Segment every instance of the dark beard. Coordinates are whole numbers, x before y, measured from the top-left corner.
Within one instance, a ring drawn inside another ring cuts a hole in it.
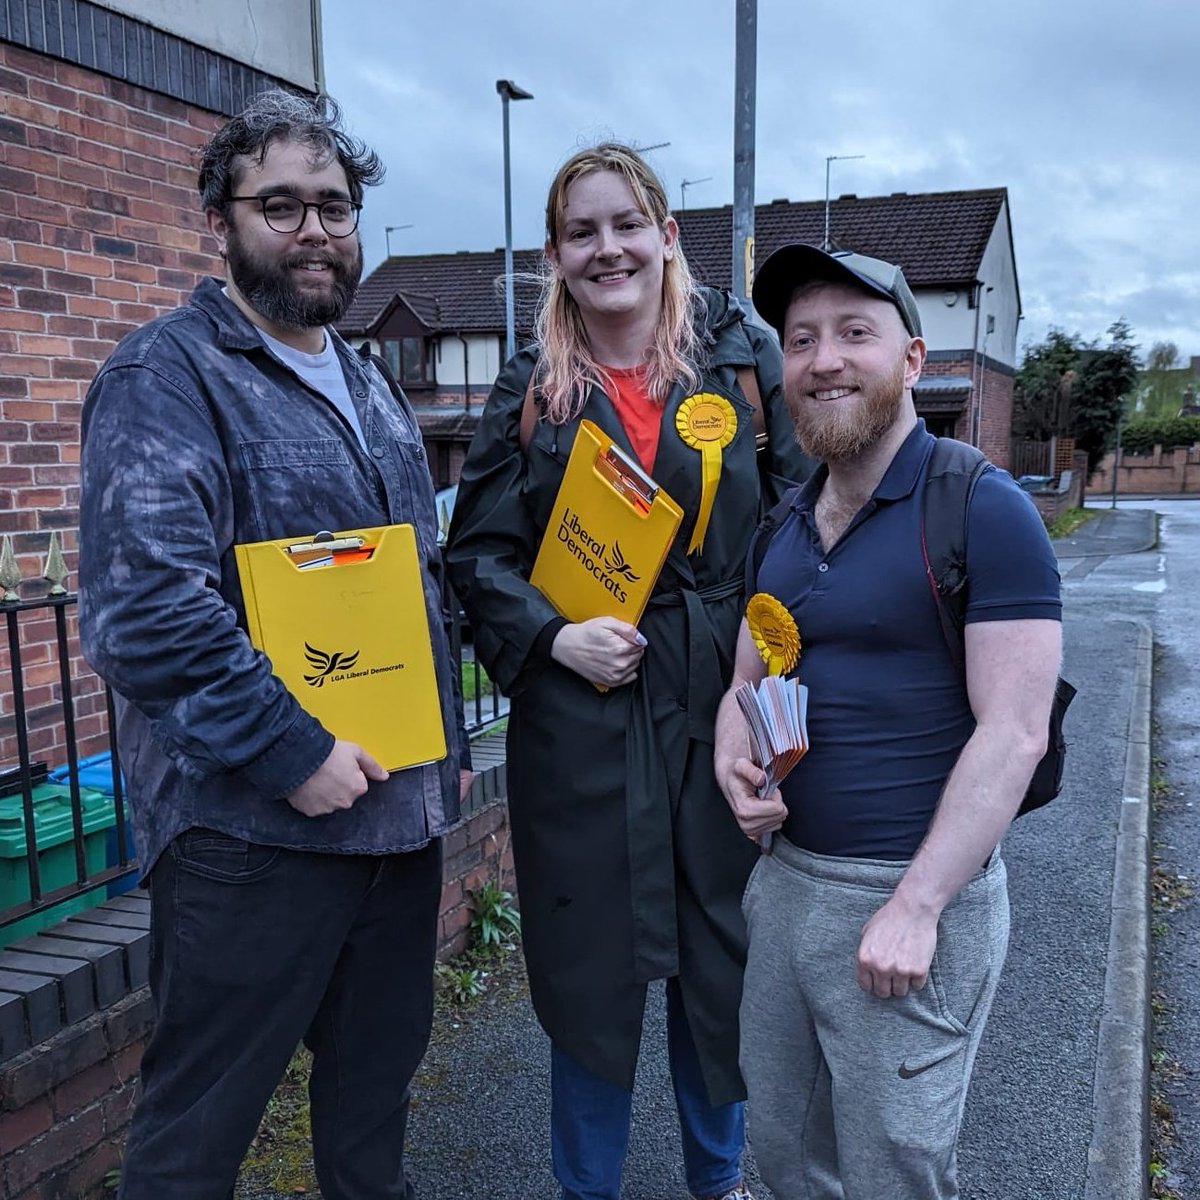
[[[288,329],[303,330],[335,323],[344,315],[356,293],[363,269],[363,257],[360,242],[353,262],[348,265],[341,259],[318,251],[299,251],[269,264],[242,245],[236,230],[230,225],[226,241],[226,260],[230,277],[240,293],[255,310],[272,323]],[[330,266],[334,285],[329,295],[324,297],[307,295],[295,286],[289,275],[290,270],[315,257],[325,257]]]
[[[906,359],[902,356],[890,373],[871,382],[853,380],[826,387],[857,385],[861,395],[849,411],[834,406],[842,402],[830,402],[828,407],[806,395],[794,396],[789,389],[786,397],[795,425],[796,439],[806,453],[825,462],[838,462],[854,458],[871,448],[895,423],[903,400]]]

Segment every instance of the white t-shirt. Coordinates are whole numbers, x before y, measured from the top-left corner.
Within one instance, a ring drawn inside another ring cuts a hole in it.
[[[332,340],[326,331],[324,347],[318,354],[309,354],[298,350],[274,338],[260,328],[256,327],[265,344],[288,366],[292,369],[311,387],[327,398],[349,423],[362,447],[366,449],[365,439],[358,414],[353,404],[343,370]]]

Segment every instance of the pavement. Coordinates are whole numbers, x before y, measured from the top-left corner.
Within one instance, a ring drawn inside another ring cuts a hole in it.
[[[977,1063],[959,1147],[962,1200],[1144,1200],[1149,1008],[1148,886],[1152,641],[1150,627],[1162,572],[1153,511],[1106,510],[1057,546],[1064,582],[1064,675],[1080,689],[1066,723],[1070,745],[1064,792],[1053,804],[1018,821],[1005,841],[1013,916],[1008,961]],[[442,1021],[417,1081],[410,1127],[409,1170],[422,1200],[509,1199],[555,1196],[548,1151],[548,1042],[533,1018],[516,965],[502,972],[508,983],[461,1020]],[[666,1061],[662,987],[651,987],[622,1200],[686,1198]],[[245,1184],[237,1194],[245,1200],[283,1200]],[[751,1150],[745,1166],[752,1185],[756,1179]]]

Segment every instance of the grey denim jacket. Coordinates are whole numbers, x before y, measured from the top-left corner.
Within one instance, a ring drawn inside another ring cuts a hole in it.
[[[80,579],[80,630],[85,656],[118,695],[118,739],[143,877],[169,842],[189,827],[206,827],[262,844],[338,853],[382,853],[418,849],[457,820],[461,721],[456,715],[457,685],[446,638],[432,486],[414,414],[394,397],[377,371],[331,331],[363,427],[367,452],[337,410],[275,357],[215,279],[204,279],[186,305],[127,336],[104,364],[88,392],[83,414]],[[346,810],[312,819],[300,814],[284,799],[320,766],[335,740],[290,694],[249,640],[234,554],[236,543],[400,522],[416,526],[449,754],[438,764],[394,772]]]

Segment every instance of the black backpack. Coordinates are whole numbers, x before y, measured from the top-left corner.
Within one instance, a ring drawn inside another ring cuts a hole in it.
[[[969,507],[975,486],[981,475],[995,468],[978,449],[956,439],[938,438],[929,460],[921,511],[921,546],[930,587],[949,652],[960,673],[965,674],[964,629],[967,597],[966,546]],[[1057,682],[1050,715],[1047,750],[1035,769],[1016,816],[1035,810],[1056,797],[1061,790],[1066,748],[1062,722],[1077,690],[1061,676]],[[747,586],[752,589],[770,540],[785,519],[798,489],[794,489],[769,512],[754,535],[749,553]]]

